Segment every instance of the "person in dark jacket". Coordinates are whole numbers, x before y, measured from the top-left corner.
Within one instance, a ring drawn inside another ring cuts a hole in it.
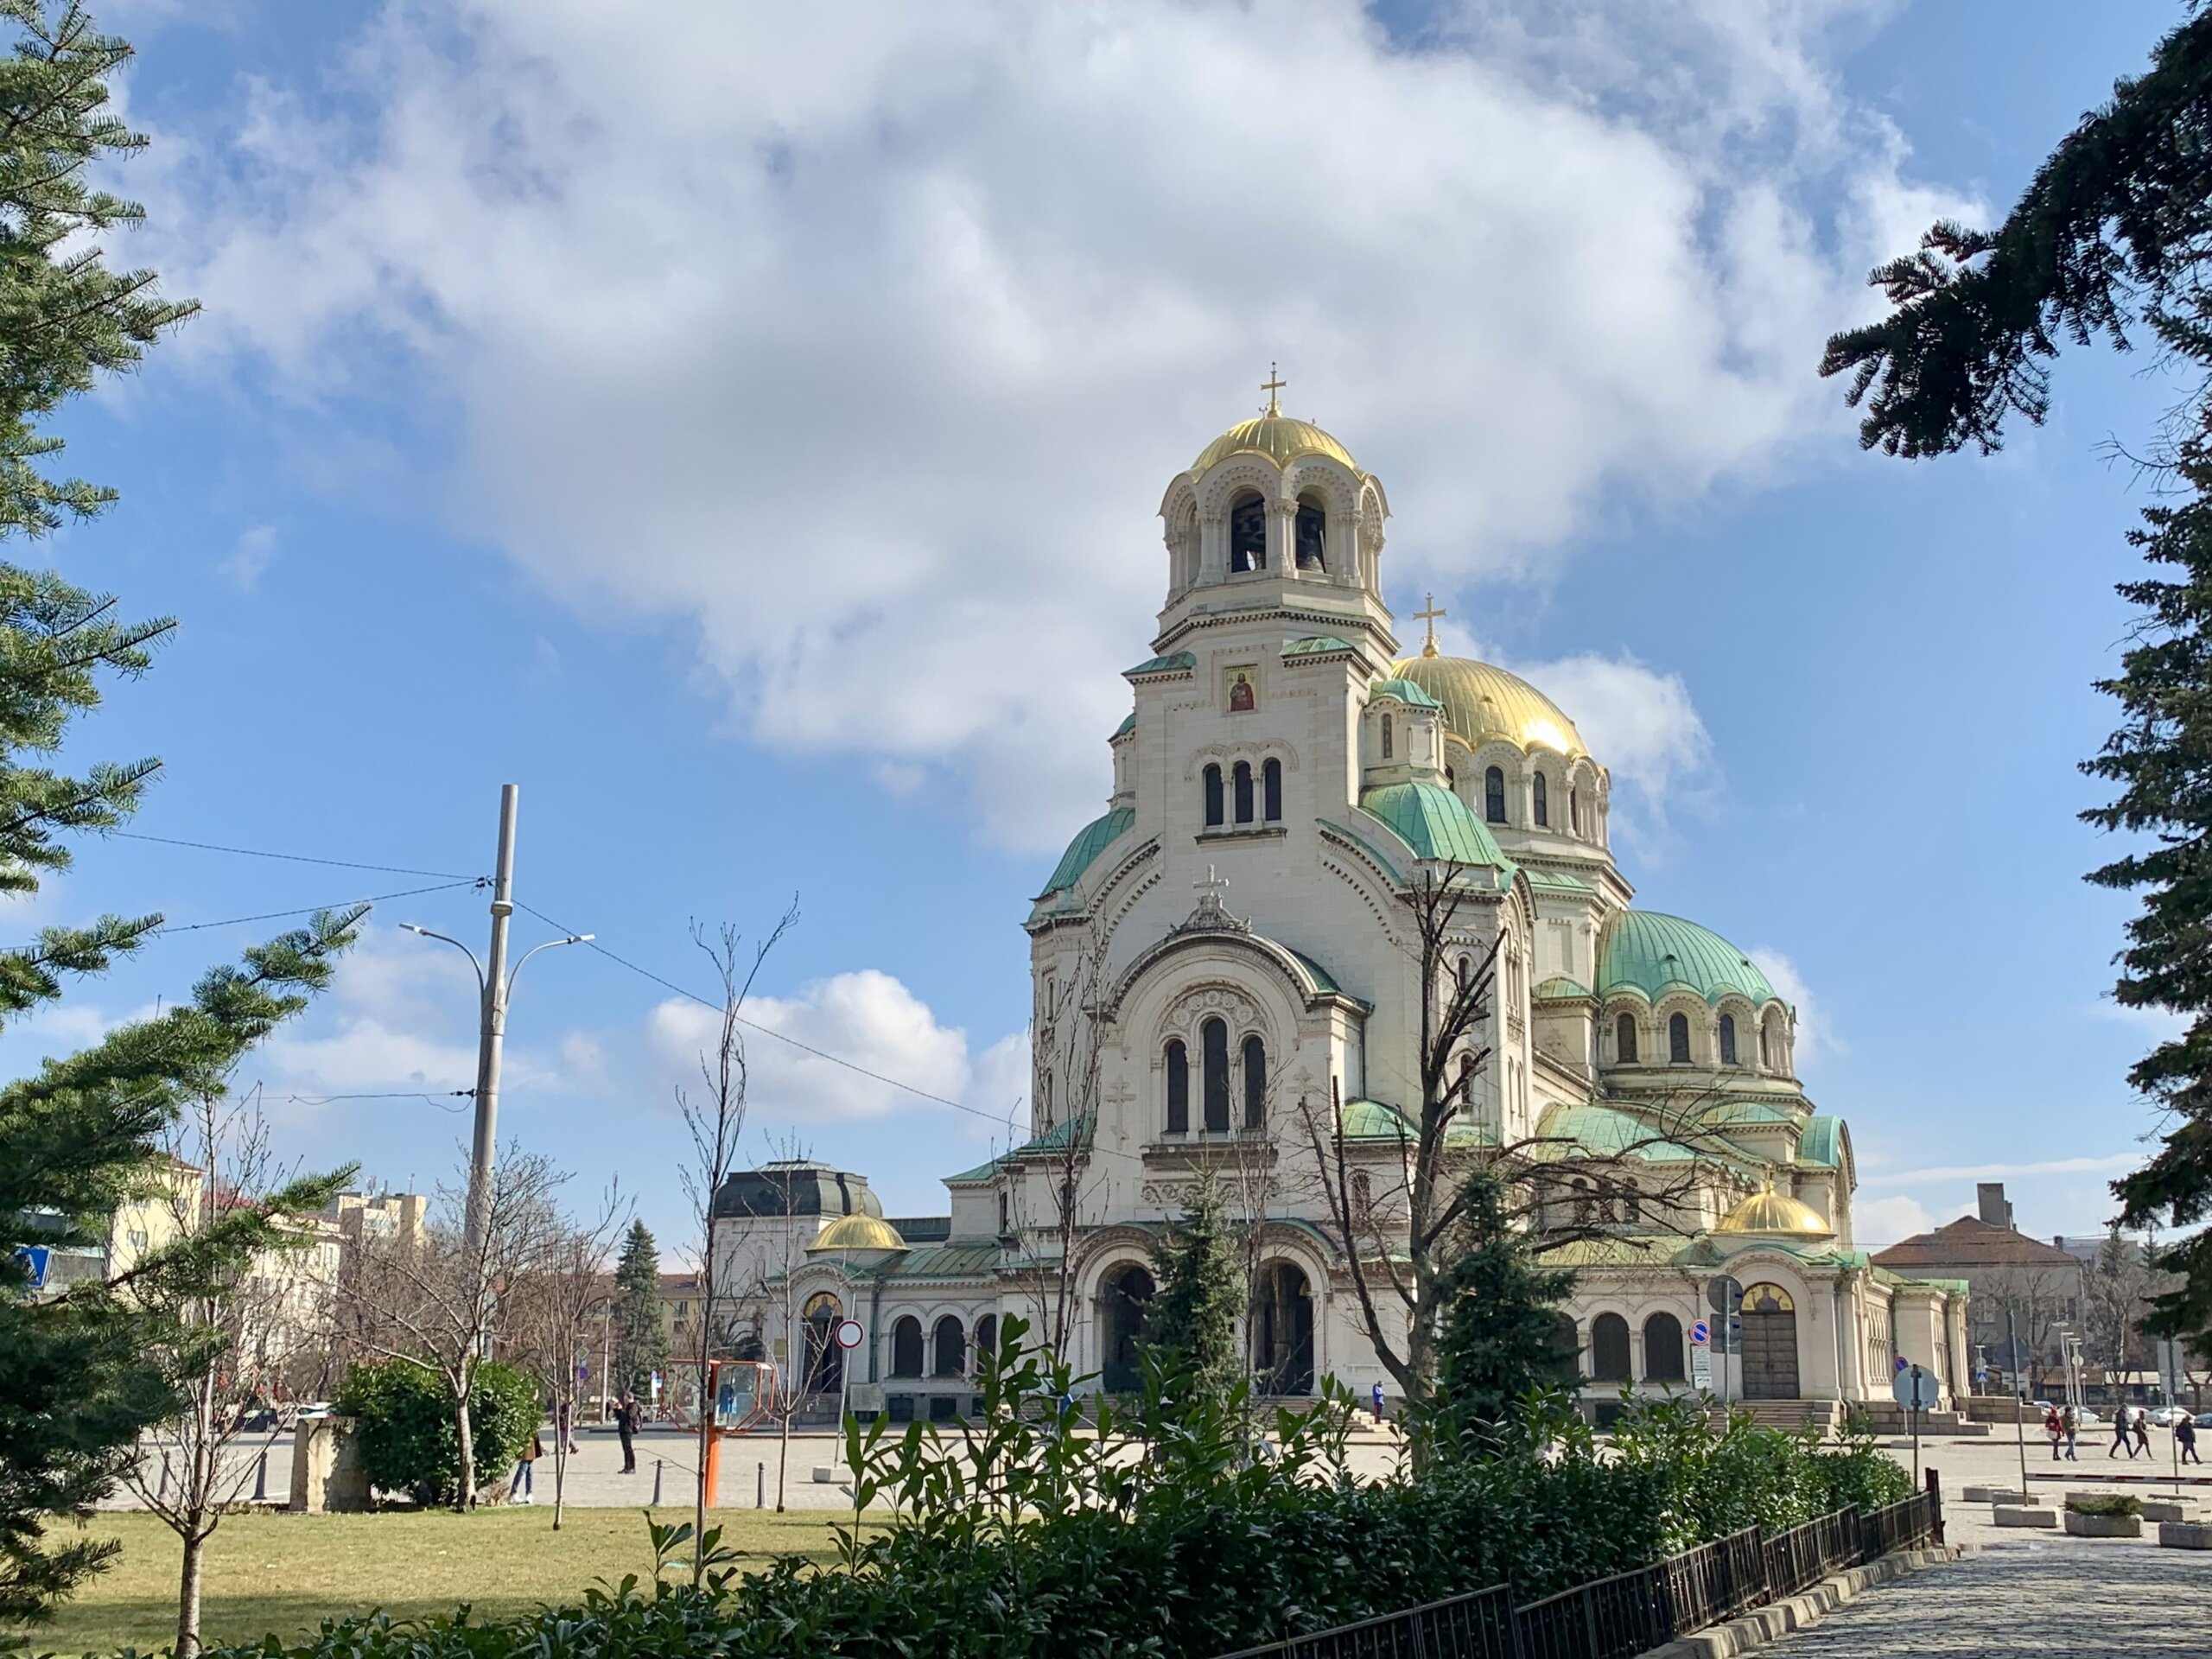
[[[623,1474],[637,1472],[633,1440],[640,1423],[640,1411],[633,1392],[625,1391],[613,1414],[623,1456]]]
[[[2196,1448],[2196,1430],[2194,1420],[2184,1415],[2175,1425],[2174,1431],[2179,1461],[2202,1464]]]

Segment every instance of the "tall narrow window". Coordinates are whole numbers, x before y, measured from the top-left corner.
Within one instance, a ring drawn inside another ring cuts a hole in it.
[[[1226,1133],[1230,1126],[1230,1085],[1228,1032],[1225,1023],[1218,1018],[1210,1018],[1201,1026],[1202,1062],[1203,1128],[1209,1133]]]
[[[1225,807],[1223,774],[1219,766],[1210,764],[1204,770],[1205,823],[1208,828],[1220,827],[1225,822]]]
[[[1615,1038],[1615,1058],[1618,1064],[1635,1064],[1637,1059],[1637,1044],[1636,1023],[1632,1014],[1623,1013],[1617,1017]]]
[[[1186,1134],[1189,1128],[1188,1069],[1186,1047],[1179,1038],[1166,1043],[1164,1055],[1166,1097],[1166,1127],[1167,1134]]]
[[[1723,1014],[1719,1020],[1719,1044],[1720,1062],[1725,1065],[1733,1066],[1738,1064],[1736,1026],[1732,1015]]]
[[[1247,1038],[1243,1046],[1244,1103],[1243,1127],[1249,1130],[1264,1128],[1267,1071],[1263,1042],[1260,1037],[1254,1035]]]
[[[1279,822],[1282,817],[1282,766],[1279,759],[1270,758],[1263,762],[1262,772],[1262,820],[1271,823]]]
[[[1579,805],[1579,789],[1571,788],[1569,801],[1570,815],[1569,826],[1571,833],[1580,836],[1581,831]]]
[[[1319,570],[1325,568],[1325,512],[1309,498],[1301,499],[1295,518],[1296,563],[1300,569]]]
[[[1267,557],[1267,515],[1265,503],[1258,493],[1247,492],[1232,504],[1230,518],[1230,570],[1241,573],[1264,569]]]
[[[1394,731],[1392,716],[1387,713],[1382,716],[1380,725],[1381,758],[1386,760],[1392,759],[1394,754]]]
[[[1255,815],[1255,795],[1252,769],[1249,762],[1240,761],[1235,763],[1232,774],[1235,823],[1246,825],[1253,822]]]
[[[1532,804],[1534,823],[1539,826],[1548,826],[1548,784],[1545,773],[1537,771],[1533,777],[1533,793]]]
[[[1458,960],[1455,971],[1459,990],[1463,995],[1471,989],[1474,982],[1476,969],[1471,955],[1462,955]]]
[[[1504,774],[1500,767],[1491,766],[1485,772],[1485,817],[1490,823],[1501,823],[1507,822],[1505,785]]]
[[[1763,1067],[1770,1069],[1772,1065],[1771,1049],[1770,1039],[1770,1029],[1763,1021],[1759,1033],[1759,1044],[1760,1063]]]
[[[1688,1065],[1691,1060],[1689,1025],[1686,1015],[1678,1012],[1669,1015],[1668,1028],[1669,1058],[1670,1065]]]

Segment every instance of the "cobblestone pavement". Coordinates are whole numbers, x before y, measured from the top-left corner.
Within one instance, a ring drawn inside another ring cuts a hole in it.
[[[1873,1656],[1943,1655],[1956,1659],[1999,1659],[1999,1656],[2060,1655],[2088,1659],[2196,1659],[2212,1644],[2212,1560],[2196,1552],[2118,1548],[2095,1542],[2054,1542],[1995,1547],[1951,1565],[1929,1569],[1871,1590],[1805,1631],[1769,1649],[1779,1659],[1872,1659]]]

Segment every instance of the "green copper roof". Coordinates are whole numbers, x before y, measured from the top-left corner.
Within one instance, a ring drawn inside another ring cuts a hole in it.
[[[995,1179],[1005,1166],[1007,1160],[1003,1158],[994,1158],[985,1163],[957,1174],[942,1178],[944,1185],[983,1185]]]
[[[1318,991],[1331,994],[1342,994],[1341,987],[1328,970],[1313,958],[1301,952],[1292,950],[1288,952],[1302,965],[1313,980]]]
[[[1128,830],[1134,821],[1134,809],[1127,806],[1114,809],[1084,827],[1071,842],[1039,899],[1072,887],[1101,852]]]
[[[1618,912],[1608,925],[1601,943],[1597,990],[1603,995],[1624,988],[1637,988],[1654,1000],[1670,988],[1687,988],[1714,1003],[1729,993],[1741,994],[1757,1004],[1779,999],[1765,976],[1738,949],[1710,931],[1682,918],[1652,912],[1630,910]]]
[[[1798,1148],[1797,1159],[1800,1163],[1833,1168],[1840,1165],[1840,1119],[1832,1116],[1815,1116],[1808,1119]]]
[[[1393,1107],[1374,1100],[1359,1098],[1344,1102],[1340,1115],[1341,1129],[1346,1140],[1417,1141],[1419,1133],[1413,1122]]]
[[[1195,668],[1195,655],[1192,652],[1185,651],[1165,656],[1156,657],[1124,671],[1125,678],[1172,671],[1188,671]]]
[[[1532,991],[1533,998],[1539,1001],[1554,999],[1591,996],[1590,990],[1577,981],[1565,976],[1552,976],[1538,983]]]
[[[1116,729],[1112,736],[1117,738],[1134,733],[1136,722],[1135,713],[1131,712]]]
[[[1739,1098],[1719,1102],[1709,1107],[1701,1115],[1704,1122],[1715,1127],[1735,1127],[1765,1124],[1785,1124],[1795,1121],[1796,1114],[1762,1100]]]
[[[1585,1154],[1605,1157],[1627,1156],[1650,1162],[1679,1162],[1694,1160],[1696,1151],[1622,1110],[1592,1103],[1555,1105],[1542,1115],[1536,1131],[1540,1140],[1552,1144],[1537,1147],[1534,1155],[1546,1160],[1570,1159]]]
[[[1441,709],[1442,704],[1422,688],[1410,680],[1397,678],[1382,678],[1374,682],[1370,687],[1370,698],[1393,697],[1413,707]]]
[[[1034,1136],[1015,1150],[1014,1154],[1066,1151],[1072,1145],[1087,1146],[1092,1122],[1090,1114],[1083,1114],[1064,1120],[1040,1135]]]
[[[1524,868],[1524,874],[1533,887],[1572,892],[1594,892],[1591,884],[1570,874],[1541,870],[1532,867]]]
[[[1384,785],[1367,791],[1361,797],[1361,807],[1389,825],[1422,860],[1447,860],[1466,864],[1510,868],[1491,835],[1459,797],[1438,784],[1412,782]]]
[[[1355,648],[1351,643],[1335,636],[1314,636],[1303,638],[1286,643],[1282,647],[1280,655],[1286,659],[1297,657],[1352,652]]]

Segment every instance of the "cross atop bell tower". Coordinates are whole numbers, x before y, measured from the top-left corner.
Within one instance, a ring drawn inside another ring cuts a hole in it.
[[[1434,621],[1449,614],[1447,611],[1433,605],[1433,594],[1430,593],[1424,595],[1425,608],[1413,613],[1414,619],[1425,621],[1427,625],[1427,635],[1421,655],[1425,657],[1435,657],[1440,654],[1435,636]]]
[[[1279,416],[1281,413],[1278,394],[1288,384],[1280,379],[1278,365],[1271,361],[1269,380],[1262,384],[1261,389],[1268,393],[1269,400],[1265,414],[1270,416]]]

